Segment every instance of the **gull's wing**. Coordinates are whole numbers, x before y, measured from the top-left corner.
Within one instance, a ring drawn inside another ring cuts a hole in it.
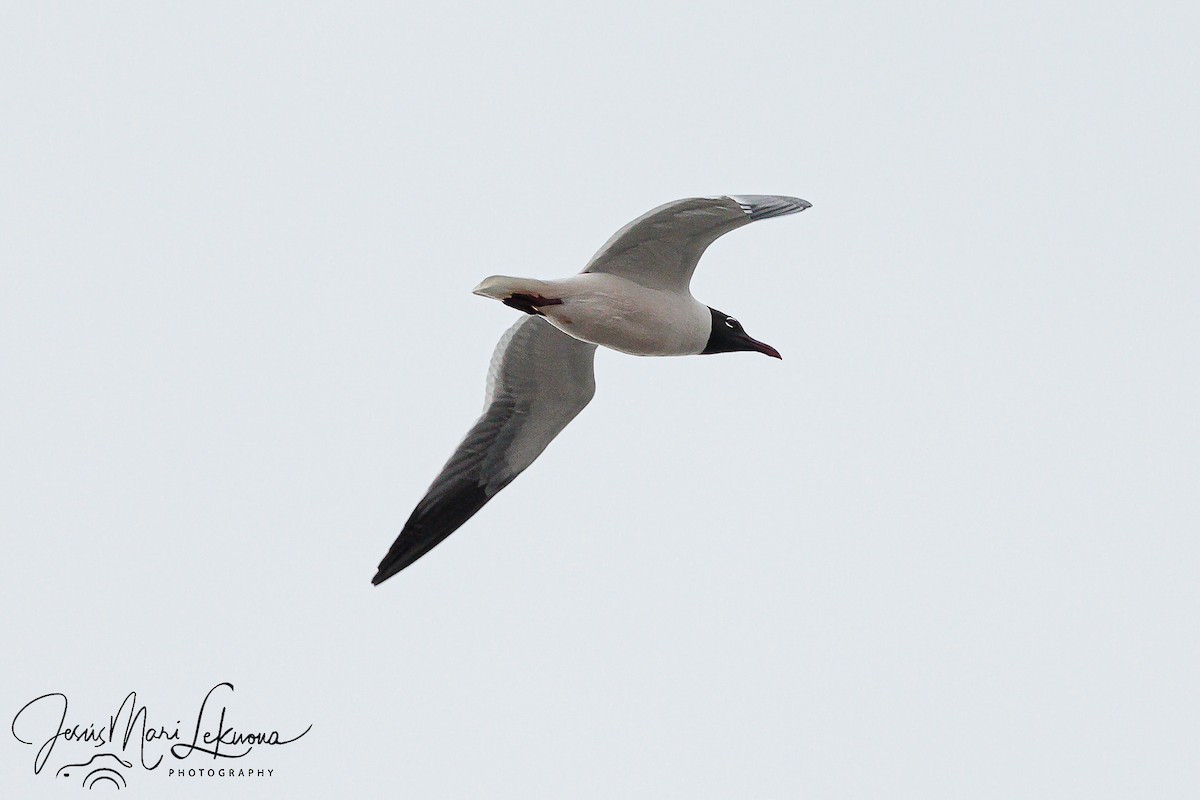
[[[594,346],[565,334],[540,317],[526,316],[510,328],[500,339],[490,365],[484,411],[415,509],[380,565],[372,583],[376,585],[407,567],[455,531],[530,464],[594,396]]]
[[[634,220],[615,233],[585,267],[584,272],[615,274],[654,289],[686,293],[698,261],[706,248],[721,235],[754,221],[799,212],[811,206],[806,201],[791,197],[762,195],[738,195],[678,200],[659,207]]]

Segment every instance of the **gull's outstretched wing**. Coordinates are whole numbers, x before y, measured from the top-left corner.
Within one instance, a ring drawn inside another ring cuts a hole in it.
[[[510,328],[500,339],[490,365],[484,411],[415,509],[380,565],[372,583],[376,585],[407,567],[455,531],[530,464],[594,396],[594,346],[563,333],[538,316],[526,316]]]
[[[583,271],[615,274],[654,289],[686,293],[698,261],[706,248],[721,235],[751,222],[798,212],[810,207],[809,203],[798,198],[764,195],[737,195],[679,200],[656,208],[623,227],[594,255]]]

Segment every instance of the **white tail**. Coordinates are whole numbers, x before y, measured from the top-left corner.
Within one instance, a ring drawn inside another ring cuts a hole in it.
[[[546,282],[534,279],[510,277],[497,275],[486,278],[473,290],[474,294],[502,301],[517,293],[536,295],[548,295],[549,286]]]

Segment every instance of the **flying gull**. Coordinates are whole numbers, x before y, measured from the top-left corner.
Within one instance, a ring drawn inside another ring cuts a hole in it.
[[[791,197],[763,195],[732,195],[678,200],[659,207],[632,221],[613,235],[578,275],[553,281],[492,275],[479,284],[473,293],[498,300],[526,314],[501,337],[490,364],[484,411],[425,494],[382,561],[371,583],[378,584],[406,568],[450,535],[526,468],[591,400],[595,391],[594,356],[597,345],[639,356],[669,356],[755,351],[780,359],[776,349],[749,336],[735,318],[694,300],[688,285],[702,253],[717,237],[751,222],[796,213],[810,207],[809,202]]]

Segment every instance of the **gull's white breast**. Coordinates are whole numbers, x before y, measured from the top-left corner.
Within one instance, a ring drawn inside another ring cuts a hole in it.
[[[546,295],[561,299],[561,304],[544,306],[540,310],[548,321],[561,330],[578,339],[634,355],[651,356],[695,355],[705,349],[711,330],[711,314],[708,308],[694,299],[690,294],[652,289],[616,275],[599,273],[585,273],[564,279],[544,282],[548,289]]]

